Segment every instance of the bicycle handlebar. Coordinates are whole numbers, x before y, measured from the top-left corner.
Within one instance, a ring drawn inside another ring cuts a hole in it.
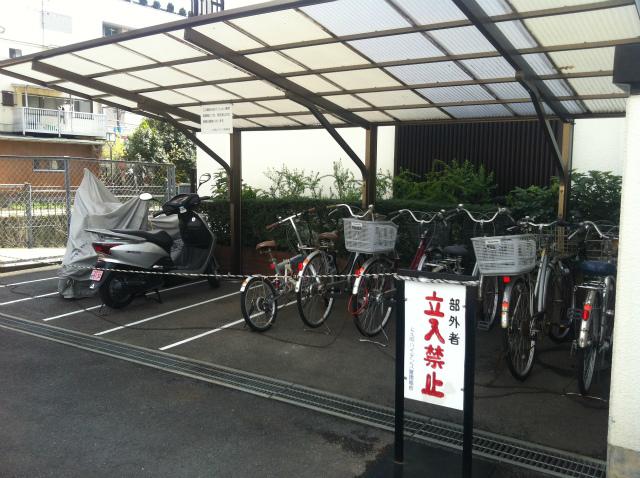
[[[273,223],[266,226],[266,229],[269,231],[273,230],[276,227],[286,222],[294,219],[304,214],[312,213],[316,211],[315,207],[308,209],[279,220]]]
[[[346,204],[340,203],[342,204],[331,205],[333,206],[328,206],[329,209],[334,209],[329,215],[333,214],[337,209],[337,208],[342,207],[346,208],[351,216],[351,217],[361,219],[365,218],[368,214],[373,214],[373,205],[369,205],[367,209],[367,211],[360,215],[355,214],[352,209],[348,204]]]
[[[438,218],[444,221],[444,217],[441,211],[433,214],[433,215],[429,220],[419,219],[415,216],[414,212],[408,209],[402,209],[397,211],[389,214],[394,216],[390,220],[392,221],[401,215],[405,213],[409,214],[416,223],[423,224],[429,224]],[[420,211],[415,211],[421,214],[428,215],[428,213]]]
[[[465,208],[463,204],[459,204],[457,208],[450,212],[457,213],[464,212],[469,218],[472,221],[479,224],[485,224],[493,222],[500,214],[506,214],[514,222],[512,217],[511,217],[509,209],[500,207],[493,215],[490,219],[479,219],[475,218],[471,212]]]

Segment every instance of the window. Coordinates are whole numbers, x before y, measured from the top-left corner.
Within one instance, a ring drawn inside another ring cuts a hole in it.
[[[125,27],[118,25],[106,23],[103,23],[103,36],[108,37],[106,36],[111,36],[119,34],[124,32],[128,30]]]
[[[58,159],[33,159],[33,171],[38,172],[61,172],[65,170],[65,164],[64,160]]]
[[[67,105],[66,110],[71,112],[71,108],[69,105],[70,99],[67,97],[59,97],[40,95],[23,94],[22,95],[22,104],[34,108],[38,108],[50,110],[59,110],[63,105]],[[73,98],[71,101],[73,101],[73,110],[79,112],[92,113],[93,104],[89,100]],[[4,91],[3,93],[3,105],[4,103]]]
[[[2,105],[5,106],[15,106],[15,100],[14,93],[10,91],[2,91]]]
[[[20,57],[22,56],[22,52],[21,49],[13,48],[9,48],[9,54],[10,58],[15,58]]]

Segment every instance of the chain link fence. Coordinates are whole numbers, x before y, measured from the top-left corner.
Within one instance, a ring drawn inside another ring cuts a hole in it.
[[[146,192],[163,201],[173,196],[176,190],[175,165],[169,164],[123,161],[100,160],[90,158],[51,157],[0,156],[0,248],[65,247],[68,229],[75,194],[87,169],[100,179],[113,194],[122,202]]]

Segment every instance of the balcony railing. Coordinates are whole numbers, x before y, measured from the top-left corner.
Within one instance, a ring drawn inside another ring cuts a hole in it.
[[[84,112],[68,111],[45,109],[29,107],[20,107],[14,109],[14,130],[17,132],[21,131],[23,134],[30,133],[43,133],[56,134],[59,136],[65,135],[99,137],[105,137],[106,131],[105,115]]]

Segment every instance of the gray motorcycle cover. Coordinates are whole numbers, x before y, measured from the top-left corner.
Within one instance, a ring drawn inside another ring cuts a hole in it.
[[[97,256],[91,244],[97,238],[94,234],[84,231],[88,228],[115,229],[148,229],[148,201],[142,201],[137,196],[122,203],[111,193],[101,181],[88,170],[84,168],[84,177],[76,193],[73,206],[66,249],[61,268],[59,272],[58,291],[61,296],[68,299],[87,297],[92,295],[96,292],[89,289],[91,268],[96,264]]]

